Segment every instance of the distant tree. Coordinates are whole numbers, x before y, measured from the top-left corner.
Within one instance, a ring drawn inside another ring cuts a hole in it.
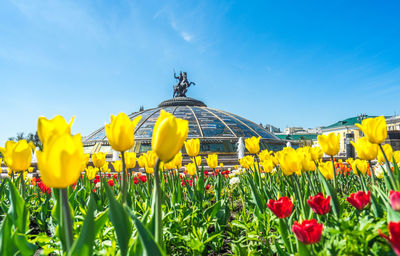
[[[139,109],[139,112],[144,111],[144,106],[142,104]]]
[[[42,144],[38,136],[37,132],[33,133],[29,133],[25,136],[24,132],[19,132],[21,133],[16,133],[18,134],[14,137],[11,137],[7,140],[16,141],[22,140],[24,139],[28,142],[32,142],[35,146],[41,150],[42,148]]]

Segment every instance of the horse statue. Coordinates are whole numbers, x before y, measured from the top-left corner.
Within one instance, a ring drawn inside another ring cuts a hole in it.
[[[195,83],[193,82],[189,82],[187,78],[187,73],[185,72],[180,72],[179,76],[176,75],[176,73],[174,73],[174,78],[177,79],[178,79],[178,83],[172,88],[174,88],[173,97],[186,97],[186,93],[188,89],[191,85],[195,85]]]

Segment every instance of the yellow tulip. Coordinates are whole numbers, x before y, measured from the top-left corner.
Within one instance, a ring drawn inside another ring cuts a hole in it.
[[[4,148],[0,147],[0,151],[4,157],[5,164],[12,169],[17,172],[24,171],[28,169],[31,163],[32,153],[32,144],[30,144],[25,140],[21,140],[17,142],[11,141],[7,141]]]
[[[57,115],[52,119],[48,119],[45,117],[39,117],[38,119],[38,123],[37,130],[38,136],[42,143],[45,144],[48,140],[51,137],[55,135],[70,134],[71,134],[71,127],[73,123],[74,119],[74,117],[73,116],[69,124],[65,121],[64,117]]]
[[[125,152],[124,155],[126,168],[128,169],[132,169],[135,168],[136,164],[136,153],[132,152]]]
[[[334,173],[333,172],[333,166],[331,162],[329,161],[327,162],[321,162],[319,165],[319,169],[322,175],[328,180],[332,180],[333,178]]]
[[[138,164],[140,168],[144,168],[146,164],[146,159],[144,158],[146,158],[145,154],[142,154],[137,160]]]
[[[305,150],[298,152],[301,156],[302,157],[301,161],[302,165],[302,170],[307,171],[314,171],[316,170],[316,166],[314,160],[313,162],[312,156],[308,148],[307,150]]]
[[[178,170],[179,169],[182,167],[182,158],[183,160],[182,154],[181,152],[177,152],[179,153],[175,156],[173,162],[174,160],[175,166]]]
[[[133,147],[134,143],[134,131],[136,126],[140,120],[141,116],[136,117],[132,122],[129,117],[124,113],[119,113],[117,116],[111,115],[111,120],[110,124],[105,124],[105,129],[106,133],[109,143],[114,150],[118,151],[123,152]]]
[[[399,150],[394,152],[393,153],[393,158],[394,158],[396,163],[399,165],[400,161],[400,151]],[[1,160],[0,163],[1,165]]]
[[[200,150],[200,140],[198,139],[191,139],[184,142],[184,143],[187,154],[191,157],[194,157],[198,155]]]
[[[182,148],[183,144],[187,138],[188,132],[188,121],[180,118],[176,118],[171,114],[161,109],[160,115],[156,122],[154,126],[152,138],[152,149],[163,162],[167,162],[171,161],[174,157]]]
[[[390,144],[385,144],[381,146],[389,162],[393,161],[392,160],[393,152],[393,150]],[[385,162],[385,159],[383,153],[382,155],[382,150],[379,150],[378,152],[377,159],[380,163]]]
[[[254,156],[248,155],[246,156],[242,157],[244,158],[239,159],[239,162],[242,167],[246,169],[253,168],[254,166]]]
[[[46,139],[46,141],[43,145],[43,151],[37,151],[38,166],[43,182],[48,186],[54,188],[65,188],[75,183],[80,176],[82,169],[82,163],[84,159],[83,146],[81,139],[81,135],[79,134],[72,136],[69,134],[64,134],[60,135],[53,135]]]
[[[85,169],[86,175],[89,180],[93,180],[96,176],[96,175],[99,170],[96,166],[95,168],[91,166],[89,166],[89,167]]]
[[[2,163],[2,158],[0,158],[0,168]]]
[[[32,173],[34,171],[34,167],[29,167],[28,170],[29,173]],[[1,162],[0,160],[0,164],[1,166]]]
[[[223,166],[223,163],[220,163],[220,167],[223,168],[224,164]]]
[[[145,167],[145,169],[146,173],[151,174],[155,173],[154,172],[154,168],[149,167]]]
[[[154,168],[156,163],[157,157],[156,153],[152,152],[154,151],[149,151],[144,154],[142,155],[144,155],[145,167],[148,168]]]
[[[191,159],[194,164],[196,160],[196,164],[198,167],[201,166],[201,160],[202,162],[201,156],[196,156],[198,157],[192,157]]]
[[[356,159],[351,164],[353,172],[357,175],[359,170],[363,175],[368,171],[369,167],[369,166],[368,162],[364,160]]]
[[[196,175],[196,167],[194,163],[188,163],[186,166],[187,171],[190,176],[192,176]]]
[[[164,164],[164,166],[167,170],[171,170],[175,168],[175,163],[174,159]]]
[[[271,152],[266,149],[261,151],[260,151],[258,155],[258,156],[260,160],[260,162],[266,161],[266,160],[270,159],[271,155]]]
[[[105,165],[106,159],[106,153],[100,152],[98,152],[92,155],[92,161],[94,166],[98,168],[100,168]]]
[[[321,148],[319,147],[311,147],[310,149],[310,153],[313,161],[318,162],[322,159],[323,155],[323,152]]]
[[[90,154],[84,154],[82,165],[81,171],[82,170],[83,172],[86,168],[89,162],[90,156]]]
[[[122,162],[121,160],[117,160],[117,161],[112,162],[112,164],[114,168],[115,172],[122,172],[122,167],[123,169]]]
[[[261,166],[262,166],[265,173],[271,173],[273,169],[274,165],[272,161],[273,160],[268,159],[266,160],[262,162],[261,161]]]
[[[238,170],[239,166],[238,165],[234,165],[234,170]]]
[[[380,144],[384,142],[386,140],[387,134],[387,128],[386,121],[384,116],[380,116],[380,117],[373,118],[369,118],[362,120],[362,124],[355,124],[365,135],[370,143]]]
[[[300,174],[302,167],[302,155],[293,149],[291,148],[287,148],[282,151],[282,153],[278,154],[280,166],[284,175],[289,176],[293,174],[293,173],[297,173]]]
[[[373,160],[377,157],[378,151],[379,146],[376,144],[370,143],[366,137],[361,137],[363,138],[359,138],[355,144],[352,140],[351,143],[355,149],[359,158],[363,160]]]
[[[261,137],[256,138],[256,137],[253,136],[253,137],[246,139],[245,140],[245,146],[248,151],[252,154],[257,154],[260,150],[260,146],[259,144]]]
[[[210,154],[209,154],[207,159],[206,157],[206,161],[208,166],[209,167],[213,169],[217,168],[218,166],[218,155],[216,154]]]
[[[111,172],[110,168],[109,167],[109,163],[107,162],[104,164],[105,165],[100,168],[102,172],[106,172],[107,173]]]
[[[318,139],[319,144],[321,147],[323,152],[328,155],[333,156],[338,154],[340,147],[340,143],[339,145],[340,139],[340,134],[336,135],[335,133],[330,133],[327,135],[318,135],[317,139]]]

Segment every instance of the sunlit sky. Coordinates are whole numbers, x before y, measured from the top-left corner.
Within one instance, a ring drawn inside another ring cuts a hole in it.
[[[196,82],[187,95],[204,101],[208,106],[241,115],[257,123],[269,123],[281,128],[292,126],[314,127],[327,125],[361,113],[372,115],[392,115],[400,112],[400,7],[397,1],[114,1],[6,0],[0,2],[0,143],[19,132],[35,132],[38,116],[52,117],[59,113],[68,120],[75,115],[73,132],[86,135],[108,122],[111,114],[135,112],[142,105],[146,108],[153,108],[160,102],[172,96],[172,87],[176,82],[172,75],[174,71],[187,71],[189,80]]]

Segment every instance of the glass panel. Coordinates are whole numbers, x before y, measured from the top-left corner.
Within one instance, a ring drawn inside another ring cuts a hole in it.
[[[201,135],[197,122],[192,112],[188,107],[184,106],[180,106],[175,110],[174,115],[175,117],[183,119],[188,120],[189,124],[189,128],[188,137],[200,137]]]
[[[210,109],[208,109],[220,117],[229,127],[229,128],[233,130],[237,137],[248,137],[257,136],[257,134],[250,130],[248,127],[237,120],[226,114],[222,112]]]
[[[146,116],[145,117],[143,113],[142,115],[142,119],[139,124],[138,124],[139,129],[135,132],[135,137],[140,138],[151,138],[154,125],[160,114],[161,108],[159,108],[155,113],[153,112],[156,110],[149,111],[150,113],[146,112]],[[174,107],[169,107],[165,108],[162,108],[166,111],[170,113],[176,108]],[[145,120],[152,112],[153,114],[145,122],[142,120]],[[140,126],[140,127],[139,126],[142,123],[144,124]]]
[[[229,130],[220,120],[213,115],[207,111],[201,108],[197,107],[192,108],[197,118],[198,119],[202,129],[204,138],[205,137],[234,137],[234,136]]]
[[[223,143],[201,143],[200,146],[200,151],[203,152],[226,152],[225,148],[224,147]]]
[[[269,151],[270,150],[271,150],[275,152],[282,150],[285,146],[286,145],[280,144],[268,144]]]
[[[106,137],[105,130],[103,127],[102,129],[91,136],[85,139],[85,141],[103,140]]]
[[[276,137],[275,137],[264,130],[264,129],[252,122],[234,114],[230,114],[241,121],[250,127],[255,131],[263,138],[269,138],[276,139]]]

